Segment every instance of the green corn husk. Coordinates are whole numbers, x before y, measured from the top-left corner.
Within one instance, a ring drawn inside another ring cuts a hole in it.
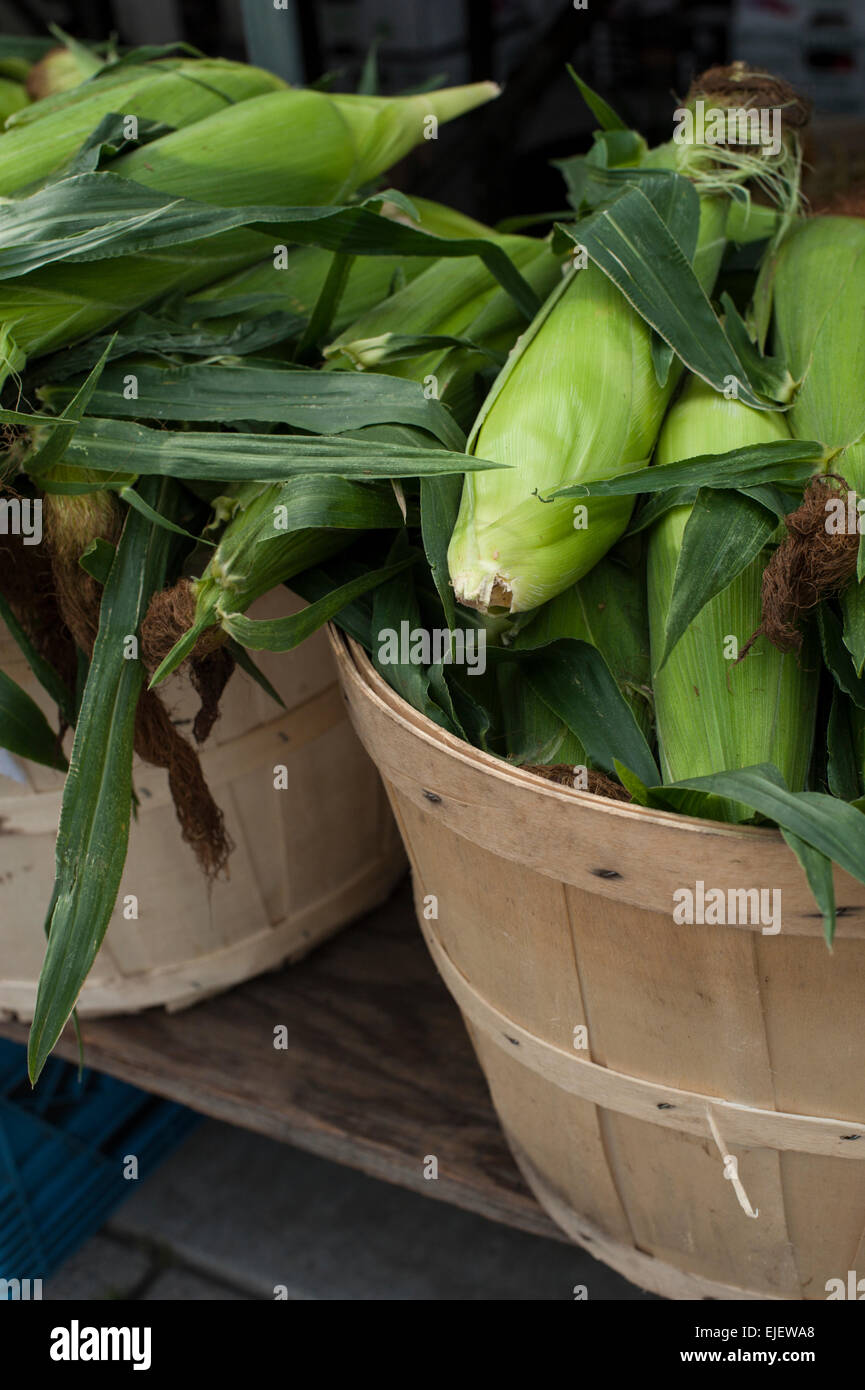
[[[648,549],[648,596],[656,719],[662,777],[668,783],[769,762],[778,767],[792,791],[802,790],[808,771],[814,734],[819,663],[807,649],[800,656],[781,653],[761,636],[741,663],[725,656],[725,642],[734,636],[740,649],[760,625],[762,577],[769,554],[765,550],[724,590],[705,605],[658,669],[676,568],[691,507],[671,509],[653,526]],[[750,409],[737,400],[728,399],[692,377],[663,424],[655,456],[656,464],[666,464],[702,454],[726,452],[738,447],[790,437],[782,415]],[[750,811],[730,803],[730,818],[748,818]]]
[[[408,285],[377,304],[348,327],[325,349],[326,369],[366,369],[423,383],[435,392],[436,398],[446,402],[462,428],[468,428],[477,409],[476,384],[479,370],[495,360],[488,354],[506,355],[526,324],[513,300],[478,259],[452,260],[443,258],[428,267]],[[560,277],[560,260],[552,252],[548,241],[516,236],[502,236],[476,223],[471,234],[494,241],[503,248],[539,297],[543,299]],[[401,340],[428,336],[466,339],[473,347],[443,345],[405,357],[388,355],[394,349],[401,350]]]
[[[650,454],[679,373],[674,361],[665,387],[658,386],[652,358],[651,330],[600,269],[590,263],[584,270],[570,272],[548,300],[504,368],[482,410],[470,445],[479,455],[512,466],[510,472],[495,472],[489,482],[467,477],[447,560],[457,600],[484,611],[501,607],[514,613],[538,607],[588,573],[625,530],[633,507],[632,498],[587,498],[585,529],[576,529],[574,503],[566,498],[540,505],[538,498],[562,486],[637,468]],[[727,203],[714,197],[701,199],[701,224],[695,270],[706,290],[714,283],[723,250]]]
[[[359,529],[400,526],[403,518],[391,487],[352,482],[341,478],[317,479],[295,478],[289,482],[269,485],[254,482],[237,485],[213,501],[216,523],[227,518],[228,523],[201,577],[191,584],[195,608],[190,627],[178,639],[171,656],[171,670],[190,652],[201,634],[230,616],[241,614],[258,598],[306,570],[325,562],[351,544]],[[306,486],[310,519],[326,507],[331,523],[327,525],[315,524],[292,530],[281,529],[278,519],[281,506],[297,510],[299,497]]]
[[[209,303],[241,296],[267,295],[267,303],[243,317],[251,317],[280,310],[307,318],[315,306],[333,262],[332,253],[316,247],[298,246],[290,249],[287,267],[278,269],[274,266],[272,254],[258,264],[209,286],[191,297],[191,302]],[[404,285],[409,284],[434,263],[434,258],[397,256],[358,256],[352,262],[331,328],[338,333]],[[418,222],[412,221],[403,210],[390,203],[382,204],[382,215],[441,237],[468,237],[485,235],[487,229],[473,219],[442,204],[414,197],[412,201],[418,213]],[[238,323],[241,318],[232,316],[220,320],[225,329]]]
[[[509,646],[514,650],[542,647],[566,636],[588,642],[600,650],[645,737],[650,740],[652,725],[649,634],[643,563],[629,563],[629,557],[615,551],[603,558],[583,579],[545,605],[523,625]],[[584,745],[531,690],[518,668],[500,667],[500,687],[508,756],[522,763],[590,766]]]
[[[640,466],[650,455],[682,366],[675,358],[662,388],[653,367],[651,330],[603,272],[593,264],[570,275],[549,299],[501,373],[479,415],[468,447],[484,457],[511,465],[510,471],[491,471],[482,479],[468,476],[447,559],[457,600],[483,612],[502,609],[515,613],[539,606],[585,575],[626,529],[633,505],[631,498],[590,498],[577,510],[569,497],[538,503],[560,487],[611,477]],[[775,161],[730,149],[672,142],[644,154],[638,161],[643,169],[671,170],[693,179],[700,199],[700,224],[693,269],[705,292],[712,290],[726,243],[730,188],[750,182],[770,187],[780,202],[789,203],[796,195],[796,144],[793,136]]]
[[[497,96],[499,88],[489,82],[438,90],[419,96],[389,98],[360,97],[302,89],[269,93],[162,138],[157,146],[151,145],[122,156],[111,163],[114,172],[169,193],[235,207],[264,201],[281,206],[339,202],[409,153],[424,137],[428,118],[447,122]],[[291,161],[286,161],[286,146],[291,150]]]
[[[68,162],[106,114],[116,112],[181,128],[286,86],[278,76],[252,66],[221,59],[163,59],[156,62],[121,67],[57,95],[32,103],[10,120],[0,150],[0,196],[7,196],[41,181]],[[191,187],[182,191],[194,197]]]
[[[405,152],[423,133],[417,98],[380,98],[375,117],[364,105],[356,111],[347,98],[329,98],[324,93],[288,90],[261,98],[251,98],[198,122],[195,137],[189,128],[164,137],[133,154],[112,161],[112,169],[149,186],[163,189],[184,168],[182,193],[204,202],[222,203],[230,192],[239,204],[282,202],[288,205],[332,204],[386,169],[375,159]],[[273,239],[257,232],[236,231],[149,253],[75,265],[54,264],[0,284],[0,322],[23,353],[31,356],[66,346],[111,325],[133,309],[172,292],[195,290],[273,255]],[[445,120],[496,95],[494,84],[482,83],[467,88],[445,89],[423,98],[422,107]],[[377,137],[379,126],[388,132],[387,140]],[[234,168],[229,180],[226,161]],[[348,123],[358,118],[357,131]]]
[[[0,76],[0,125],[5,124],[6,120],[15,112],[29,105],[30,101],[26,87],[22,83],[10,78]]]
[[[865,309],[865,220],[854,217],[824,216],[799,222],[780,248],[774,279],[774,346],[799,384],[788,416],[794,437],[816,439],[836,452],[828,465],[830,471],[840,473],[860,496],[865,495]]]

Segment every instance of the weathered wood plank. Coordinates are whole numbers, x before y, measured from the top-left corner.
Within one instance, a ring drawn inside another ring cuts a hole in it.
[[[82,1022],[86,1063],[157,1094],[184,1103],[206,1115],[248,1128],[411,1189],[536,1234],[563,1239],[526,1188],[509,1153],[459,1013],[433,967],[416,925],[407,882],[388,904],[324,946],[303,963],[258,978],[184,1012],[169,1014],[162,1010]],[[0,1021],[0,1034],[24,1042],[26,1026]],[[72,1060],[78,1055],[74,1039],[68,1030],[59,1050]],[[438,1158],[438,1179],[424,1178],[426,1156]],[[284,1047],[274,1047],[275,1029],[284,1029]]]

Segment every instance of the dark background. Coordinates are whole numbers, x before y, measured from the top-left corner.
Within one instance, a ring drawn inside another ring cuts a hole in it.
[[[251,0],[0,0],[0,32],[37,34],[51,21],[82,38],[103,39],[113,31],[124,45],[185,40],[209,53],[254,60],[297,82],[314,80],[327,72],[338,89],[355,90],[373,44],[381,92],[395,93],[441,78],[455,84],[491,77],[506,85],[502,98],[457,127],[444,131],[436,149],[420,151],[399,175],[403,187],[451,202],[491,222],[512,214],[559,209],[563,202],[560,181],[549,161],[586,148],[593,124],[564,68],[568,61],[653,143],[669,137],[671,112],[695,75],[709,65],[739,57],[773,70],[808,92],[825,118],[811,162],[822,164],[828,188],[850,185],[852,163],[865,157],[865,0],[575,0]]]

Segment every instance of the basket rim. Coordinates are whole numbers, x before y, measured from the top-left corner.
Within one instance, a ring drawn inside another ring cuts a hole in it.
[[[774,827],[739,825],[645,807],[547,781],[471,745],[445,730],[414,708],[386,683],[376,670],[364,648],[330,622],[328,632],[337,665],[344,682],[353,684],[389,718],[424,741],[438,745],[451,757],[471,766],[479,767],[486,774],[533,790],[537,795],[562,802],[575,801],[606,816],[639,821],[697,835],[709,834],[742,841],[779,843],[782,839],[781,832]]]

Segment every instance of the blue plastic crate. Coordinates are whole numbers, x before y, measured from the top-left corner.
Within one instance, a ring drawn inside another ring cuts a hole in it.
[[[110,1214],[182,1140],[200,1119],[194,1112],[87,1068],[79,1081],[77,1066],[50,1057],[34,1090],[27,1079],[25,1047],[0,1039],[0,1279],[45,1279],[104,1223]],[[138,1181],[123,1177],[124,1158],[134,1154],[138,1161]]]

